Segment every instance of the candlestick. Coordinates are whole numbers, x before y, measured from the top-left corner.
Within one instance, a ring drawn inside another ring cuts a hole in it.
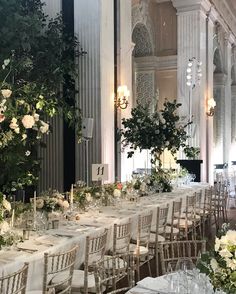
[[[14,226],[14,221],[15,213],[15,209],[13,209],[12,212],[11,225],[12,229]]]
[[[36,191],[34,191],[34,207],[33,205],[34,209],[34,224],[36,221]]]
[[[71,186],[70,202],[70,204],[73,205],[73,183]]]

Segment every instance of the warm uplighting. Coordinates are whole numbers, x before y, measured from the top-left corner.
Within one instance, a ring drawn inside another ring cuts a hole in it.
[[[208,108],[207,115],[210,116],[214,116],[216,103],[214,99],[215,98],[210,98],[208,101]]]
[[[126,109],[128,105],[128,97],[130,96],[130,92],[127,87],[126,85],[122,85],[124,86],[119,86],[117,90],[117,98],[115,99],[115,103],[116,107],[122,109]]]

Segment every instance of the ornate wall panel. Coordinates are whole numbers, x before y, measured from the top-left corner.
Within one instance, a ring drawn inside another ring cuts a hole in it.
[[[132,41],[133,41],[135,45],[133,53],[135,57],[139,57],[148,56],[152,55],[152,46],[149,33],[145,25],[140,23],[136,25],[133,31],[132,37]]]
[[[155,95],[155,87],[154,82],[155,76],[154,71],[149,71],[151,72],[137,72],[136,75],[136,95],[137,103],[145,104],[149,104],[149,105],[153,103],[153,99]]]

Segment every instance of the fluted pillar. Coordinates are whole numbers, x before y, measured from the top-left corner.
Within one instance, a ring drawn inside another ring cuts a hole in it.
[[[231,87],[231,159],[234,161],[236,161],[236,156],[235,152],[236,144],[236,86],[234,83]]]
[[[181,115],[185,116],[189,116],[189,88],[186,84],[186,72],[188,60],[193,57],[202,62],[202,76],[200,85],[196,85],[192,92],[192,107],[193,121],[196,126],[196,132],[192,141],[192,145],[201,147],[201,159],[203,159],[202,174],[202,180],[206,180],[207,163],[206,150],[206,95],[207,97],[206,88],[206,15],[211,6],[209,0],[172,0],[174,6],[177,10],[178,40],[177,80],[178,88],[178,99],[182,105]]]
[[[86,173],[89,172],[89,178],[91,182],[91,165],[94,163],[100,163],[109,164],[109,181],[114,181],[114,40],[113,1],[109,0],[82,0],[78,1],[74,1],[75,19],[74,27],[75,33],[78,37],[82,48],[88,53],[79,59],[79,87],[78,104],[82,111],[83,116],[93,118],[94,122],[93,138],[89,142],[89,164],[87,168],[86,164],[86,151],[84,142],[76,146],[76,180],[86,180]]]

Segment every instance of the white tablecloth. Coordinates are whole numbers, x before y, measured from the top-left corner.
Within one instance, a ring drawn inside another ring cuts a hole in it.
[[[79,247],[76,263],[76,267],[78,267],[83,263],[84,259],[85,239],[87,235],[91,236],[97,234],[106,228],[108,228],[108,236],[107,249],[112,248],[112,231],[114,223],[120,223],[130,218],[132,223],[132,233],[136,234],[137,219],[139,214],[152,210],[154,218],[155,220],[156,206],[165,206],[168,202],[170,206],[173,201],[182,198],[183,202],[187,195],[191,195],[195,192],[209,187],[209,185],[205,183],[192,183],[191,185],[178,188],[175,191],[168,193],[155,194],[151,196],[141,197],[139,203],[129,203],[125,202],[123,206],[117,207],[103,207],[100,213],[96,213],[88,212],[80,215],[80,221],[63,223],[61,224],[58,230],[53,230],[47,231],[48,237],[42,237],[38,240],[38,236],[31,236],[30,240],[26,242],[25,247],[29,246],[33,244],[33,248],[37,247],[37,252],[31,253],[24,251],[11,250],[7,251],[0,251],[0,270],[3,275],[14,272],[22,266],[24,262],[29,262],[28,289],[32,290],[41,289],[42,285],[43,269],[43,256],[44,252],[48,252],[52,253],[66,250],[77,244]],[[56,235],[57,237],[52,238],[51,243],[44,241]]]

